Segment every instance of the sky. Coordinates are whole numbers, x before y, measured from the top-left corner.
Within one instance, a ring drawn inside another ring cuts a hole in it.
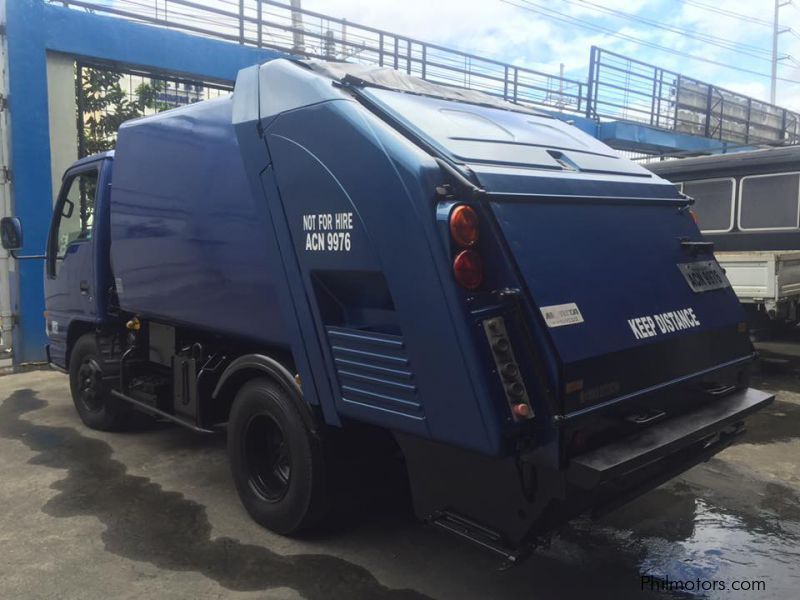
[[[567,76],[583,81],[587,80],[590,46],[595,45],[763,100],[769,101],[772,37],[774,0],[574,0],[358,0],[302,0],[303,8],[347,19],[351,22],[375,27],[517,65],[557,74],[562,62]],[[800,111],[800,0],[780,8],[779,25],[793,29],[779,36],[779,56],[790,55],[798,62],[788,58],[779,62],[778,76],[791,81],[778,81],[777,104]],[[594,26],[684,53],[680,56],[602,32],[560,22],[533,11],[542,8],[575,18]],[[688,30],[696,34],[722,38],[731,49],[712,45],[706,41],[599,10],[598,6],[657,22],[664,26]],[[745,19],[720,14],[702,6],[742,14]],[[756,73],[748,73],[721,66],[730,65]],[[700,57],[722,64],[711,64],[690,57]]]

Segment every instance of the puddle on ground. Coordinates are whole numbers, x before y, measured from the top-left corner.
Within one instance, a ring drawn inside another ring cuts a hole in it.
[[[747,432],[735,443],[754,444],[766,444],[796,440],[800,437],[800,405],[776,399],[771,405],[747,417]]]
[[[656,582],[673,582],[672,592],[655,589],[667,597],[725,598],[756,594],[758,598],[782,599],[796,597],[800,582],[800,500],[795,490],[779,485],[740,479],[731,484],[737,486],[743,497],[721,505],[716,503],[719,499],[706,497],[706,488],[688,484],[680,479],[650,493],[598,521],[580,520],[574,522],[559,535],[564,544],[606,548],[604,560],[630,561],[637,566],[640,577],[649,576]],[[764,585],[763,590],[755,587],[749,591],[731,591],[734,580],[752,586]],[[697,581],[717,582],[715,590],[702,590]],[[688,581],[693,589],[678,591],[675,584]],[[695,469],[693,476],[702,480],[704,465]],[[731,471],[724,476],[736,477]]]
[[[20,441],[37,453],[28,463],[66,471],[66,476],[50,486],[59,492],[42,507],[43,512],[54,517],[94,516],[107,527],[102,537],[106,550],[125,558],[150,563],[161,569],[198,572],[233,591],[252,591],[289,586],[307,599],[354,598],[424,598],[421,594],[408,590],[391,590],[382,585],[364,568],[331,555],[313,554],[283,556],[258,545],[246,544],[230,538],[211,538],[211,527],[204,507],[176,492],[167,491],[147,478],[128,474],[125,465],[112,458],[112,449],[106,442],[82,435],[72,428],[36,424],[21,416],[48,405],[30,390],[15,391],[0,406],[0,437]]]

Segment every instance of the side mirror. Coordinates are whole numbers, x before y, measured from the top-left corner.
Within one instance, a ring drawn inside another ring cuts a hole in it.
[[[0,221],[0,240],[2,247],[6,250],[12,251],[20,249],[23,245],[23,234],[21,220],[17,217],[3,217]]]
[[[64,201],[62,212],[62,216],[67,219],[71,218],[74,211],[74,203],[70,200],[67,197]]]

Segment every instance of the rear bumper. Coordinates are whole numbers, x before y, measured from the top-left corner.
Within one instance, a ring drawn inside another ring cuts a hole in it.
[[[745,389],[706,403],[694,411],[667,419],[599,448],[575,457],[563,469],[545,466],[545,458],[536,451],[499,458],[482,455],[442,443],[403,434],[395,434],[406,459],[416,515],[489,547],[517,548],[534,539],[536,535],[586,511],[596,514],[608,511],[665,482],[725,448],[744,430],[743,419],[772,402],[775,396],[753,389]]]
[[[775,396],[749,387],[709,403],[694,411],[671,418],[618,441],[604,446],[571,459],[566,472],[567,483],[584,490],[597,490],[601,488],[632,488],[651,483],[644,491],[661,483],[659,475],[668,472],[674,474],[689,467],[700,460],[705,460],[731,443],[736,436],[744,431],[743,419],[772,402]]]

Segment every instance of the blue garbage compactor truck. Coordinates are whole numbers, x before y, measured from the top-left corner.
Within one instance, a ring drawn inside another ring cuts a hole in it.
[[[743,418],[773,399],[747,385],[753,351],[741,307],[688,209],[690,200],[662,180],[565,122],[482,94],[441,87],[384,69],[276,60],[240,72],[232,95],[124,123],[115,151],[78,160],[66,173],[54,213],[46,257],[46,317],[50,363],[69,372],[74,403],[86,426],[99,429],[120,429],[135,408],[206,432],[226,425],[232,471],[242,502],[257,522],[287,535],[318,523],[328,504],[327,437],[367,429],[389,433],[403,455],[417,515],[493,548],[516,548],[576,513],[611,507],[714,455],[743,431]],[[5,247],[20,246],[14,220],[3,226]]]

